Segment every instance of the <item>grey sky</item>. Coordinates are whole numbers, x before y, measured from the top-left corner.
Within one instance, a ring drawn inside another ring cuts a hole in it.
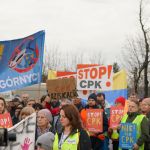
[[[46,30],[46,44],[48,49],[54,46],[58,46],[62,51],[68,50],[76,51],[78,52],[83,50],[88,52],[93,51],[102,51],[103,56],[107,63],[117,61],[117,57],[120,53],[125,42],[127,36],[131,36],[135,34],[138,30],[138,14],[139,0],[0,0],[1,5],[0,14],[0,40],[7,40],[19,38],[29,35],[40,30]]]

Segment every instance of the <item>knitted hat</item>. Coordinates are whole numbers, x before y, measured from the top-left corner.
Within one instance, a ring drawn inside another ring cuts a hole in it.
[[[123,107],[124,105],[125,107],[125,103],[126,99],[123,97],[122,96],[118,97],[115,101],[115,103],[121,103]]]
[[[36,145],[39,146],[45,150],[52,150],[54,138],[54,134],[51,132],[47,132],[38,137],[37,142],[36,140]]]
[[[40,113],[44,114],[46,118],[47,118],[49,122],[52,122],[53,118],[52,120],[52,115],[50,111],[47,109],[42,109],[37,113],[39,114]]]
[[[95,99],[93,100],[97,101],[97,95],[94,93],[93,93],[89,95],[88,99]]]

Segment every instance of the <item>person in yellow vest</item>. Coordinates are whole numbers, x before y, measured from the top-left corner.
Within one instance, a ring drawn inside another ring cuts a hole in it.
[[[74,105],[70,104],[63,105],[60,111],[60,121],[63,127],[63,128],[62,132],[58,134],[57,132],[55,135],[55,137],[53,145],[53,150],[91,150],[91,143],[90,138],[87,132],[83,129],[82,124],[80,117],[79,111],[77,109]]]
[[[149,139],[149,130],[148,121],[146,117],[144,116],[146,115],[141,115],[139,112],[139,102],[137,101],[130,101],[128,107],[128,113],[122,117],[121,123],[131,123],[136,124],[137,128],[137,132],[135,133],[137,133],[136,138],[137,136],[137,141],[133,146],[133,150],[144,150],[144,142],[145,142],[148,137]]]

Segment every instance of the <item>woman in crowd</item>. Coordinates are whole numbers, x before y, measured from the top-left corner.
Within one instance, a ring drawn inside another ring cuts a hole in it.
[[[3,113],[7,112],[6,106],[6,102],[4,98],[2,97],[0,97],[0,114],[5,114]]]
[[[36,103],[34,98],[31,98],[27,101],[26,106],[29,107],[34,107],[32,106]]]
[[[13,125],[17,124],[20,120],[19,119],[20,113],[23,108],[23,105],[21,104],[19,104],[15,110],[15,113],[12,117],[12,119]]]
[[[19,117],[20,121],[31,115],[31,114],[35,112],[35,110],[31,107],[25,107],[21,110],[20,115]]]
[[[134,144],[133,149],[134,150],[144,150],[144,143],[149,137],[149,130],[148,121],[145,116],[146,115],[141,115],[139,112],[139,102],[134,100],[135,101],[130,101],[128,107],[128,112],[127,114],[123,116],[121,123],[132,123],[136,124],[137,128],[137,132],[135,133],[137,133],[136,138],[137,136],[137,142]]]
[[[91,144],[90,139],[86,131],[83,129],[80,117],[80,115],[76,107],[72,105],[68,104],[67,104],[63,106],[62,107],[60,111],[60,121],[63,127],[63,129],[61,133],[60,134],[56,133],[54,142],[53,147],[54,150],[91,150]]]
[[[44,108],[43,107],[40,103],[36,103],[33,105],[33,109],[34,108],[36,113],[38,113],[38,111],[39,111]]]
[[[37,114],[37,130],[36,135],[37,133],[36,138],[45,133],[51,131],[51,125],[53,118],[52,120],[52,115],[50,111],[47,109],[41,109]]]
[[[58,134],[62,132],[62,126],[60,120],[60,112],[58,115],[53,117],[53,130],[52,130],[55,135],[56,131]],[[63,98],[61,101],[60,108],[65,105],[68,104],[72,104],[72,103],[69,99]]]

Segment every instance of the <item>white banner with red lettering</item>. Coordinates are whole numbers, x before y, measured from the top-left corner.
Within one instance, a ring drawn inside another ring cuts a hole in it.
[[[77,67],[77,89],[80,90],[100,90],[104,91],[108,90],[112,90],[113,78],[113,72],[112,65],[104,66],[97,65],[99,66],[86,67],[82,68]]]

